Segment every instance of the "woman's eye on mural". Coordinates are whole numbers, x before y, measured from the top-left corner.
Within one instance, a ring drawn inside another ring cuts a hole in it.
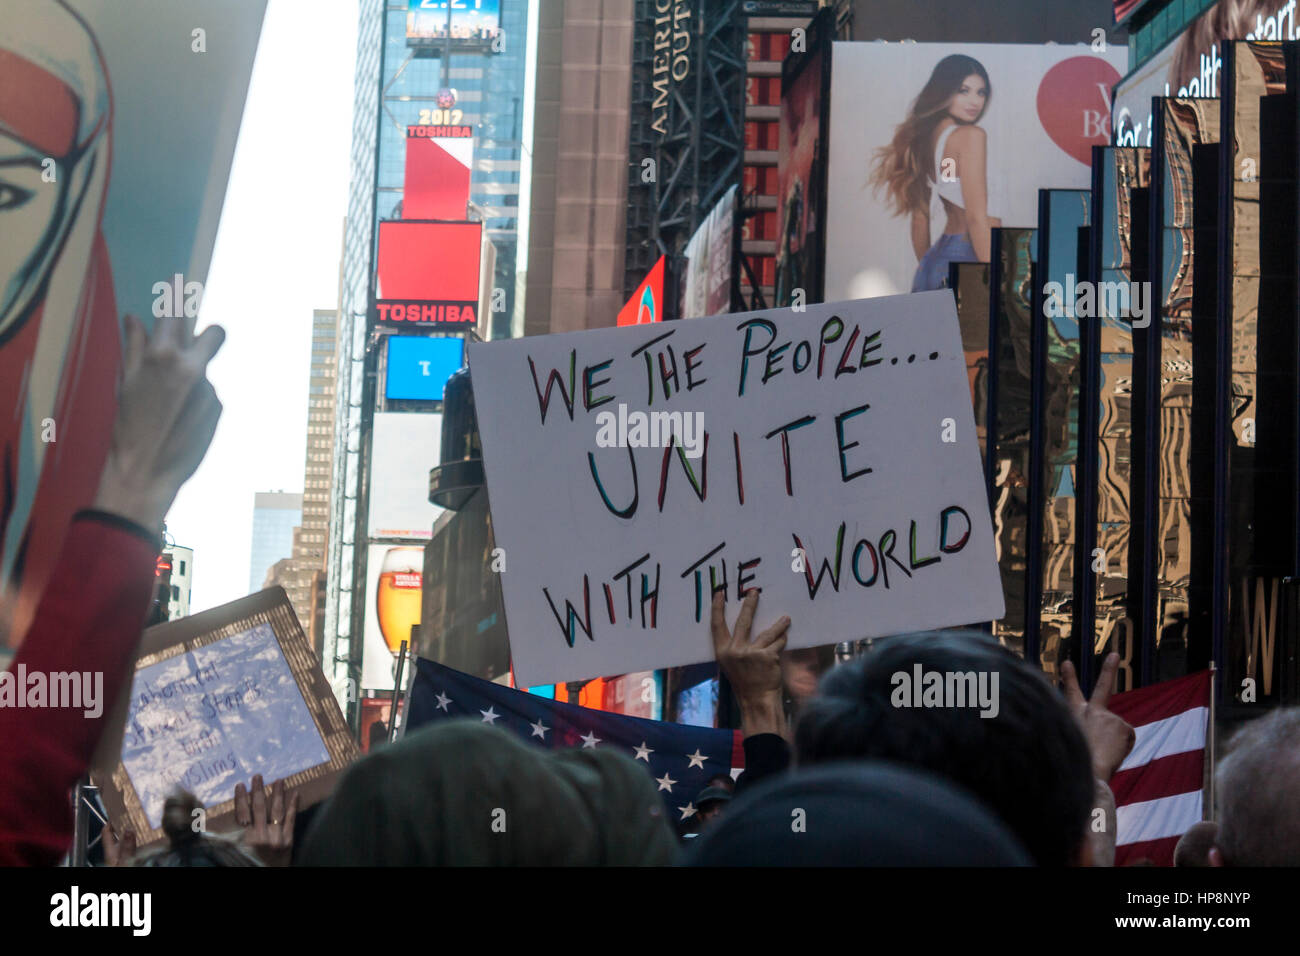
[[[5,183],[0,183],[0,212],[14,209],[23,205],[31,199],[33,192]]]

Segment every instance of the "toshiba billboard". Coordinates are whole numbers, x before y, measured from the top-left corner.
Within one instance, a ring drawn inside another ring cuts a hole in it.
[[[409,327],[472,328],[477,324],[480,293],[480,259],[482,252],[482,224],[477,222],[442,222],[396,220],[379,222],[376,297],[373,321],[387,325]]]

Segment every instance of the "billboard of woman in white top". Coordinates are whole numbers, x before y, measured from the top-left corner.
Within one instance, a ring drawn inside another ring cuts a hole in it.
[[[990,213],[988,201],[986,132],[977,124],[987,108],[992,92],[987,71],[975,58],[955,53],[940,61],[888,145],[877,149],[870,181],[878,192],[885,192],[895,214],[909,218],[912,244],[919,263],[911,286],[912,293],[946,287],[950,262],[989,261],[991,230],[1002,223]],[[930,207],[935,194],[943,205],[944,229],[937,241],[931,244]]]
[[[993,228],[1036,226],[1039,188],[1088,188],[1092,147],[1110,145],[1110,91],[1127,67],[1127,49],[1113,46],[950,43],[834,42],[830,84],[824,302],[946,288],[951,263],[989,261]]]

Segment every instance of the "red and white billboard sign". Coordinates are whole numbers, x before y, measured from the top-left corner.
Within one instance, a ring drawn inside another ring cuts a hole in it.
[[[469,126],[408,126],[407,132],[402,215],[404,219],[465,220],[470,194],[473,151],[473,128]]]
[[[482,224],[477,222],[437,222],[397,220],[379,223],[377,262],[377,284],[374,320],[381,323],[413,327],[465,328],[475,326],[478,316]]]

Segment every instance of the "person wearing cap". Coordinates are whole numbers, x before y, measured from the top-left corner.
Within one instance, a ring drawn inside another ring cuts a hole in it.
[[[696,799],[695,804],[700,823],[700,829],[704,829],[725,811],[732,798],[731,792],[721,786],[709,786],[702,790]]]

